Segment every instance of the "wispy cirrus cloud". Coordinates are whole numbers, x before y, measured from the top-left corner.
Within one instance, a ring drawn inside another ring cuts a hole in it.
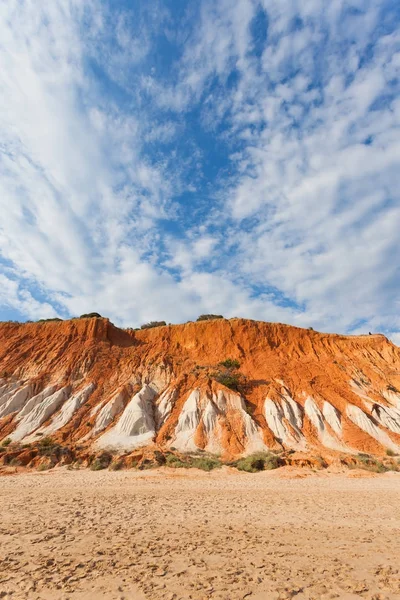
[[[262,0],[188,2],[183,10],[168,2],[101,3],[72,1],[47,3],[7,0],[0,9],[0,87],[4,102],[0,114],[1,150],[0,245],[8,302],[21,316],[36,318],[41,310],[65,315],[97,309],[120,323],[133,325],[156,317],[178,322],[208,311],[309,325],[326,330],[357,331],[380,329],[392,333],[400,330],[398,311],[399,274],[399,127],[400,13],[392,0],[309,2]],[[17,294],[29,293],[22,304]]]

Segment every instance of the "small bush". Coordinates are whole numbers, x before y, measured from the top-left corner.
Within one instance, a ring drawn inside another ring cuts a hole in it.
[[[45,436],[47,437],[42,438],[38,443],[38,446],[41,448],[49,448],[54,446],[55,444],[55,443],[51,437]]]
[[[389,470],[382,462],[371,456],[360,452],[357,456],[358,460],[361,465],[354,465],[357,466],[361,466],[362,469],[373,472],[380,473],[385,472]]]
[[[48,456],[52,454],[62,447],[54,441],[51,437],[43,437],[38,443],[38,450],[40,455],[43,456]]]
[[[382,473],[386,472],[390,469],[380,461],[376,461],[375,464],[368,466],[367,465],[367,470],[378,473]]]
[[[189,468],[190,464],[186,461],[184,461],[178,457],[174,455],[168,455],[166,458],[166,466],[168,466],[174,468]]]
[[[147,470],[155,468],[156,468],[160,465],[158,463],[150,458],[146,458],[141,461],[138,467],[139,470]]]
[[[49,462],[45,462],[47,463],[42,463],[37,467],[37,471],[45,471],[50,469],[51,465]]]
[[[19,457],[15,457],[9,462],[10,466],[21,466],[21,461],[17,458]]]
[[[38,323],[49,322],[62,321],[62,319],[61,318],[53,317],[55,318],[40,319],[37,321]]]
[[[373,460],[371,456],[371,455],[364,453],[358,453],[357,455],[358,459],[362,462],[367,462],[365,461]]]
[[[216,468],[221,468],[222,464],[220,460],[210,457],[199,457],[201,458],[196,458],[192,460],[190,466],[206,471],[210,471]]]
[[[80,470],[81,466],[82,468],[82,463],[81,459],[79,459],[69,464],[67,468],[69,470]]]
[[[396,454],[393,450],[389,449],[386,450],[386,455],[390,457],[392,457],[396,456]]]
[[[3,444],[1,444],[3,448],[5,448],[9,446],[12,442],[11,438],[7,438],[1,443]]]
[[[264,453],[258,453],[239,459],[236,463],[237,469],[243,471],[253,473],[264,470],[270,470],[278,468],[281,464],[281,461],[278,456],[272,454]]]
[[[271,454],[267,456],[264,466],[264,470],[273,470],[280,467],[282,463],[281,459],[276,455]]]
[[[226,367],[224,368],[234,370],[240,368],[240,364],[239,360],[235,359],[228,358],[223,361],[222,360],[219,364],[219,366]]]
[[[214,373],[211,374],[211,377],[221,384],[230,389],[235,391],[239,391],[244,382],[244,376],[237,371],[240,367],[240,362],[236,359],[228,358],[218,363],[218,370]]]
[[[240,389],[243,378],[239,373],[233,373],[228,372],[224,373],[214,373],[212,376],[217,382],[234,391],[239,391]]]
[[[222,465],[221,461],[217,458],[212,456],[191,456],[179,457],[171,454],[166,457],[165,465],[174,468],[197,468],[206,471],[210,471],[216,468],[220,468]]]
[[[154,459],[157,464],[157,465],[161,466],[165,464],[166,463],[166,459],[164,454],[161,452],[157,450],[155,451],[154,452]]]
[[[207,314],[202,314],[204,315],[200,315],[197,319],[198,322],[201,321],[219,319],[223,319],[225,318],[221,315]]]
[[[396,464],[392,463],[390,464],[386,464],[385,466],[387,471],[391,471],[398,472],[400,471],[400,467]]]
[[[92,313],[81,314],[79,318],[102,318],[102,317],[99,313],[95,312],[90,312]]]
[[[92,471],[102,470],[108,467],[104,464],[98,459],[96,459],[91,463],[90,468]]]
[[[152,321],[141,325],[141,329],[146,329],[158,327],[162,326],[166,326],[166,322],[164,321]]]
[[[247,403],[244,408],[244,409],[249,416],[253,417],[254,413],[256,409],[256,407]]]
[[[123,461],[115,461],[110,464],[109,469],[112,471],[117,471],[122,469],[123,465]]]
[[[110,464],[112,460],[112,455],[106,452],[104,452],[93,460],[90,465],[90,469],[94,471],[106,469]]]
[[[319,455],[315,457],[315,459],[318,463],[320,468],[323,469],[327,468],[328,466],[328,464],[322,456]]]

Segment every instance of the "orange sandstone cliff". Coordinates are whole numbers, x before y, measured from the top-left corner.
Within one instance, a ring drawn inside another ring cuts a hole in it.
[[[65,321],[21,324],[0,323],[0,438],[28,444],[50,436],[57,441],[92,449],[114,449],[121,452],[151,445],[187,453],[200,449],[229,458],[267,449],[291,449],[303,451],[366,452],[379,455],[390,451],[400,453],[400,349],[381,335],[347,336],[320,333],[281,324],[259,322],[241,319],[221,319],[141,330],[120,330],[106,319],[94,318]],[[232,369],[219,364],[227,359],[239,361]]]

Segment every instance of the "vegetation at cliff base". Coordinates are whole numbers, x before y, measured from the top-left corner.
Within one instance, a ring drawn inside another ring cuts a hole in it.
[[[276,454],[260,453],[255,453],[255,454],[242,458],[237,461],[234,466],[239,470],[247,472],[253,473],[264,470],[271,470],[276,469],[281,466],[282,462],[280,458]]]
[[[166,466],[174,468],[197,468],[206,471],[210,471],[216,468],[220,468],[222,466],[222,462],[217,458],[213,456],[201,456],[197,457],[189,456],[178,456],[171,454],[166,457]]]

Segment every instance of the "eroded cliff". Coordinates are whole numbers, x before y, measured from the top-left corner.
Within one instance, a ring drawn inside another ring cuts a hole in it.
[[[104,318],[26,324],[4,323],[0,325],[0,440],[9,439],[27,444],[49,436],[62,443],[77,444],[85,448],[127,450],[150,445],[186,452],[200,449],[229,458],[269,448],[353,453],[362,451],[378,455],[400,450],[400,349],[382,335],[352,336],[325,334],[285,325],[237,319],[224,319],[159,327],[145,330],[120,330]],[[237,385],[227,387],[217,380],[221,361],[236,360],[233,372]]]

